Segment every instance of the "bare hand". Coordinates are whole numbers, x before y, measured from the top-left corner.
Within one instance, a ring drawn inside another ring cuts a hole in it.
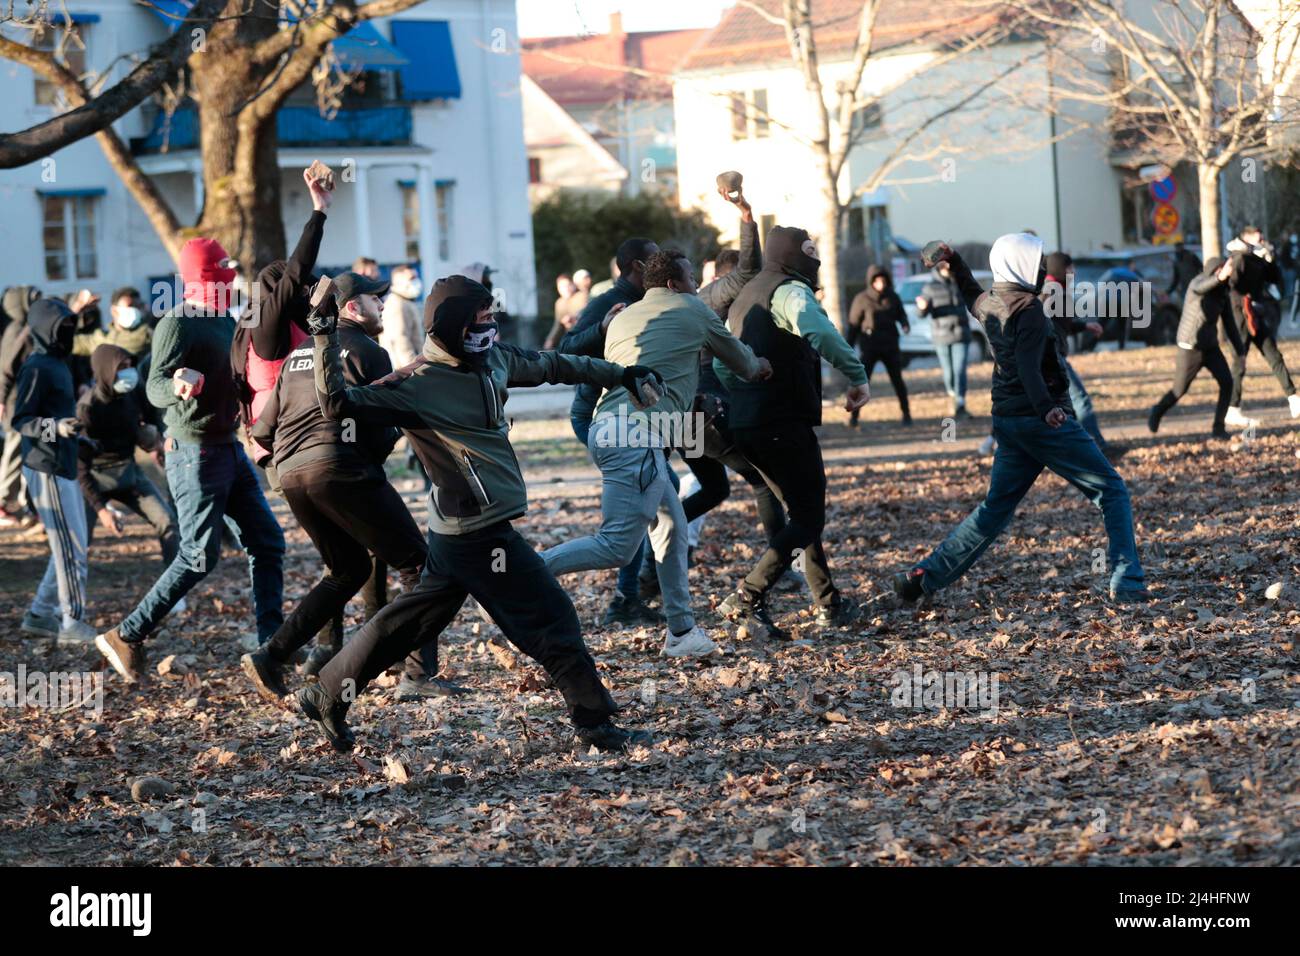
[[[111,535],[115,537],[120,537],[122,533],[122,525],[117,515],[109,507],[104,507],[98,510],[97,515],[100,526]]]
[[[1216,274],[1217,278],[1221,281],[1227,281],[1231,278],[1232,272],[1232,267],[1231,260],[1226,260]]]
[[[615,317],[626,308],[626,303],[616,303],[607,313],[602,321],[601,327],[602,331],[606,331]]]
[[[173,376],[173,393],[183,401],[187,401],[199,395],[202,391],[204,383],[204,376],[199,372],[186,368],[178,368]]]
[[[303,171],[303,177],[310,194],[314,210],[323,212],[330,207],[332,200],[332,193],[318,180],[310,174],[310,168]]]
[[[923,313],[927,311],[929,307],[929,300],[923,296],[919,296],[915,299],[915,303],[919,311]]]
[[[870,392],[869,385],[865,383],[861,385],[851,386],[846,393],[845,403],[844,408],[846,412],[853,412],[863,407],[870,399]]]
[[[165,454],[161,446],[151,452],[151,457],[159,468],[165,471],[166,464],[165,461]]]
[[[87,289],[82,289],[76,295],[70,305],[71,310],[76,313],[80,313],[90,306],[100,302],[100,296]]]
[[[719,187],[718,191],[724,200],[734,205],[740,210],[743,222],[750,223],[754,222],[752,210],[750,205],[743,195],[743,190],[734,190],[734,197],[732,192],[723,187]]]
[[[763,357],[758,357],[758,372],[752,377],[751,381],[767,381],[773,376],[773,369],[769,360]]]
[[[1063,408],[1057,407],[1053,407],[1046,415],[1044,419],[1047,424],[1054,429],[1060,427],[1067,419],[1067,415]]]
[[[1085,330],[1096,336],[1100,336],[1103,334],[1104,330],[1101,324],[1096,322],[1090,322],[1085,325]]]

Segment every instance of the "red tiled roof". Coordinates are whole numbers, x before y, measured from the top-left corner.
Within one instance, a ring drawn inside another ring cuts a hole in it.
[[[522,40],[522,70],[559,103],[565,105],[606,102],[623,91],[636,98],[671,97],[671,76],[709,30],[697,29],[621,34],[598,34],[582,37],[560,37]],[[644,76],[628,71],[627,66],[662,75],[663,79]]]
[[[721,21],[679,66],[684,71],[717,69],[722,67],[758,65],[776,60],[789,61],[790,51],[783,27],[772,23],[750,8],[737,4],[725,12]],[[999,14],[993,10],[972,11],[945,8],[942,4],[917,0],[884,0],[876,18],[873,47],[877,50],[915,43],[943,43],[976,33],[996,22]],[[848,56],[856,39],[862,0],[812,0],[812,20],[818,55],[824,61]],[[782,7],[780,0],[757,0],[758,5],[779,17]]]

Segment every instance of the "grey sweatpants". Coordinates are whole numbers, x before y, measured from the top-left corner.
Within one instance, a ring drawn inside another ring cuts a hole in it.
[[[24,466],[22,470],[33,506],[46,531],[51,553],[46,569],[30,608],[32,615],[61,618],[65,626],[71,620],[81,620],[84,614],[87,576],[87,536],[86,511],[81,489],[77,481],[40,472]]]
[[[695,623],[690,604],[687,567],[688,527],[681,500],[667,477],[667,464],[662,449],[645,447],[601,447],[602,436],[613,432],[594,426],[588,436],[588,447],[602,475],[602,525],[595,535],[574,539],[542,552],[543,561],[556,577],[576,571],[619,568],[630,562],[648,530],[654,553],[667,623],[674,634],[690,630]]]

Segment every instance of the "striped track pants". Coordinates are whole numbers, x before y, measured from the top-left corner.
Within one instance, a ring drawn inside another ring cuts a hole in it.
[[[69,617],[80,621],[84,615],[87,574],[87,515],[81,490],[78,481],[36,471],[24,465],[23,471],[32,503],[46,531],[51,553],[45,572],[31,606],[31,614],[46,617]]]

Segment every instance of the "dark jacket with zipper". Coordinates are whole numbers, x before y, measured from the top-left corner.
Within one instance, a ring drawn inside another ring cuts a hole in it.
[[[855,296],[850,307],[846,340],[861,350],[867,349],[888,350],[897,347],[899,336],[899,326],[908,324],[906,313],[899,297],[893,288],[889,273],[878,265],[872,265],[867,272],[867,287]],[[883,277],[887,283],[886,290],[877,293],[872,284],[877,277]]]
[[[1212,258],[1206,267],[1205,273],[1197,276],[1186,286],[1181,315],[1176,335],[1176,342],[1180,347],[1206,350],[1218,347],[1218,330],[1221,324],[1227,339],[1236,353],[1240,354],[1246,350],[1232,316],[1228,283],[1219,279],[1216,273],[1223,263],[1222,258]]]
[[[1044,418],[1055,406],[1073,417],[1063,347],[1034,290],[1009,282],[995,282],[986,293],[961,258],[954,254],[950,260],[951,271],[968,310],[984,325],[995,365],[992,380],[992,414],[996,416]]]
[[[266,448],[271,448],[277,472],[282,476],[306,465],[324,460],[351,462],[364,466],[382,466],[396,443],[399,434],[395,428],[375,425],[360,427],[332,420],[322,414],[316,392],[314,347],[310,341],[292,352],[283,365],[272,396],[263,409],[251,433],[253,438]],[[346,383],[351,386],[365,386],[389,374],[393,371],[388,353],[355,324],[342,320],[338,327],[341,365]]]
[[[90,357],[95,384],[77,402],[76,413],[84,428],[83,435],[91,441],[81,445],[78,478],[87,501],[97,511],[105,506],[106,500],[91,472],[135,468],[135,448],[153,449],[144,439],[161,435],[161,417],[146,397],[143,381],[133,390],[124,394],[114,392],[113,385],[118,371],[134,362],[132,354],[121,347],[105,344],[98,347]]]
[[[620,276],[609,290],[590,300],[580,314],[573,327],[561,339],[557,351],[563,354],[599,358],[604,355],[605,329],[601,328],[602,321],[611,308],[618,304],[629,305],[639,301],[645,293]],[[600,398],[601,390],[598,386],[581,383],[575,390],[574,405],[588,404],[592,408]]]
[[[935,269],[930,280],[922,287],[921,296],[927,300],[927,307],[921,314],[931,319],[931,339],[936,346],[950,345],[970,341],[969,317],[956,282],[951,275],[945,279]]]
[[[78,439],[58,436],[55,426],[58,420],[76,416],[76,404],[73,376],[68,361],[70,355],[75,314],[60,299],[46,298],[34,302],[27,316],[33,351],[22,365],[14,388],[12,426],[21,436],[22,464],[36,471],[72,480],[77,479]]]
[[[314,338],[315,383],[322,412],[336,422],[352,416],[360,426],[385,425],[403,429],[432,482],[430,497],[430,532],[447,535],[465,534],[526,513],[527,488],[509,436],[509,428],[503,409],[509,386],[530,386],[545,383],[590,383],[601,389],[621,385],[623,367],[602,360],[564,355],[551,351],[536,352],[501,343],[490,349],[481,367],[456,361],[430,336],[425,339],[425,363],[408,366],[409,375],[393,375],[366,387],[347,386],[338,333]]]

